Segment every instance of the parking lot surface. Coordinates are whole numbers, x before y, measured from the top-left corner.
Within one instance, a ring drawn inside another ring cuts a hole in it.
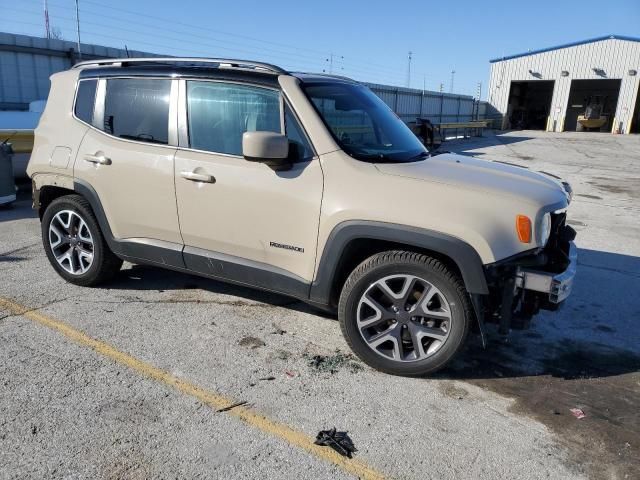
[[[474,337],[462,358],[435,378],[411,379],[389,376],[372,370],[351,356],[336,321],[293,299],[149,267],[126,264],[116,279],[98,290],[64,284],[49,265],[41,245],[38,221],[26,192],[12,209],[0,210],[0,478],[299,478],[508,479],[639,478],[640,428],[640,137],[602,134],[544,133],[523,131],[447,142],[443,149],[551,172],[570,181],[575,193],[568,218],[578,232],[579,270],[573,294],[559,312],[539,314],[529,331],[514,331],[506,341],[491,330],[486,351]],[[333,428],[348,432],[358,451],[351,460],[312,444],[318,431]],[[569,411],[581,408],[587,417],[578,419]]]

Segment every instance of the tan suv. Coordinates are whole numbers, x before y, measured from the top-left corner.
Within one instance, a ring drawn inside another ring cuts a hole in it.
[[[333,76],[291,73],[272,65],[236,60],[159,58],[92,61],[53,76],[50,97],[35,134],[35,144],[28,171],[33,181],[34,207],[40,211],[44,248],[53,267],[66,281],[83,286],[98,285],[114,276],[125,259],[282,293],[338,314],[343,333],[358,357],[373,367],[393,374],[424,375],[443,367],[461,349],[470,329],[483,333],[486,323],[498,323],[501,333],[526,325],[539,308],[554,309],[569,295],[575,270],[574,230],[564,224],[571,188],[557,179],[522,168],[451,154],[430,153],[383,101],[357,82]]]

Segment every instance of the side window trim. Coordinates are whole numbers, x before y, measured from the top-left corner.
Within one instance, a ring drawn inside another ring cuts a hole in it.
[[[100,78],[97,86],[96,95],[92,125],[93,127],[106,134],[103,130],[104,126],[105,99],[106,89],[106,79]]]
[[[187,115],[187,106],[186,83],[186,79],[178,79],[178,117],[177,121],[178,145],[179,148],[189,148],[188,124]]]

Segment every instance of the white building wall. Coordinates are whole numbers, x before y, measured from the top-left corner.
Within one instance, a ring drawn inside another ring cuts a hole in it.
[[[621,133],[628,133],[631,127],[631,121],[640,82],[640,42],[612,38],[543,52],[491,63],[489,94],[489,101],[506,119],[510,86],[512,81],[555,80],[549,121],[547,130],[563,131],[564,123],[572,80],[589,79],[621,79],[621,86],[614,121],[614,132],[622,125]],[[604,70],[606,77],[598,76],[592,69],[597,68]],[[529,70],[540,74],[540,78],[533,77]],[[563,70],[570,72],[567,77],[560,76]],[[639,72],[634,76],[629,75],[630,69]]]

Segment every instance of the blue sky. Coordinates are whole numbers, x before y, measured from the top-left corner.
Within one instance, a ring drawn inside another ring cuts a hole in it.
[[[247,58],[272,62],[290,69],[313,71],[329,70],[329,58],[333,52],[333,73],[342,74],[366,81],[404,86],[407,80],[407,53],[412,50],[411,87],[422,88],[426,78],[426,89],[437,90],[442,82],[446,91],[450,91],[451,71],[455,69],[454,92],[475,95],[478,82],[482,82],[484,99],[488,81],[489,59],[506,55],[609,34],[616,34],[640,37],[640,0],[584,1],[540,0],[533,2],[509,1],[386,1],[324,0],[320,2],[283,0],[260,1],[184,0],[180,1],[128,0],[80,0],[81,39],[86,42],[177,55],[217,56]],[[0,31],[38,35],[44,33],[43,0],[0,0]],[[75,41],[74,0],[49,0],[50,24],[59,29],[64,39]]]

